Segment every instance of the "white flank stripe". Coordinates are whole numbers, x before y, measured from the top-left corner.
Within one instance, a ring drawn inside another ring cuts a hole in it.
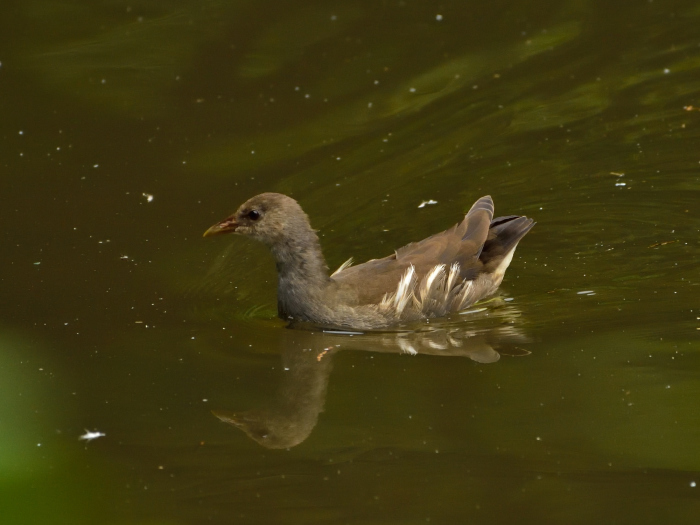
[[[465,307],[467,298],[468,295],[471,290],[474,281],[467,281],[465,285],[464,290],[461,297],[459,309],[461,309]]]
[[[460,270],[460,265],[456,262],[451,265],[445,288],[446,296],[453,287]]]
[[[440,273],[444,271],[445,265],[443,264],[439,264],[434,267],[425,278],[425,287],[422,299],[429,292],[431,288],[433,283]]]
[[[399,283],[394,300],[394,305],[397,312],[400,316],[412,294],[412,284],[415,274],[415,269],[412,264],[406,271]]]

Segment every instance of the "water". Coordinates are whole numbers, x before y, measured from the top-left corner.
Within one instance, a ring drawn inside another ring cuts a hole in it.
[[[37,0],[9,6],[0,23],[1,152],[4,176],[0,188],[3,256],[0,260],[0,422],[0,523],[115,523],[694,523],[700,509],[700,426],[697,415],[699,350],[700,40],[697,30],[700,11],[693,2],[617,2],[553,1],[493,3],[369,2],[52,2]],[[492,194],[498,214],[526,214],[538,222],[519,247],[497,299],[476,312],[423,326],[419,334],[342,335],[288,329],[276,318],[274,264],[264,248],[241,238],[201,239],[204,230],[261,191],[280,191],[297,197],[318,230],[330,266],[377,257],[455,224],[478,196]],[[91,441],[78,440],[88,430],[106,434]]]

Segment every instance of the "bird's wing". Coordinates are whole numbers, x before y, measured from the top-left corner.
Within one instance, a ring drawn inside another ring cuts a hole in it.
[[[409,244],[399,249],[393,254],[385,258],[372,260],[365,263],[344,269],[332,275],[333,280],[346,290],[353,290],[357,295],[358,304],[378,303],[386,293],[394,292],[401,278],[409,267],[414,266],[418,281],[437,265],[444,264],[447,268],[454,263],[460,264],[460,278],[474,278],[482,265],[479,258],[488,234],[493,214],[493,203],[489,195],[478,200],[466,215],[462,222],[443,232],[431,236],[421,241]]]

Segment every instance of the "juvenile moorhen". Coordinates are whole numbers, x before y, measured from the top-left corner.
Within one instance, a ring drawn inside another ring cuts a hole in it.
[[[493,219],[494,206],[490,195],[476,201],[462,222],[445,231],[398,249],[392,255],[351,267],[352,258],[330,275],[315,231],[311,227],[308,217],[295,200],[283,194],[263,193],[248,200],[232,215],[208,229],[203,236],[234,232],[261,241],[269,247],[275,259],[278,273],[278,313],[281,319],[308,322],[333,329],[368,330],[385,328],[399,323],[437,317],[461,310],[494,293],[500,284],[518,243],[534,225],[533,220],[523,216],[507,216]]]

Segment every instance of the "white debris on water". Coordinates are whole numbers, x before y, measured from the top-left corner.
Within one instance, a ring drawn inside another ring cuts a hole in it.
[[[430,199],[426,201],[422,201],[422,203],[418,205],[418,208],[423,208],[427,205],[434,205],[438,203],[439,202],[431,199]]]
[[[88,442],[101,437],[105,437],[106,435],[107,434],[97,431],[90,431],[86,429],[85,430],[85,434],[81,435],[78,439],[88,441]]]

